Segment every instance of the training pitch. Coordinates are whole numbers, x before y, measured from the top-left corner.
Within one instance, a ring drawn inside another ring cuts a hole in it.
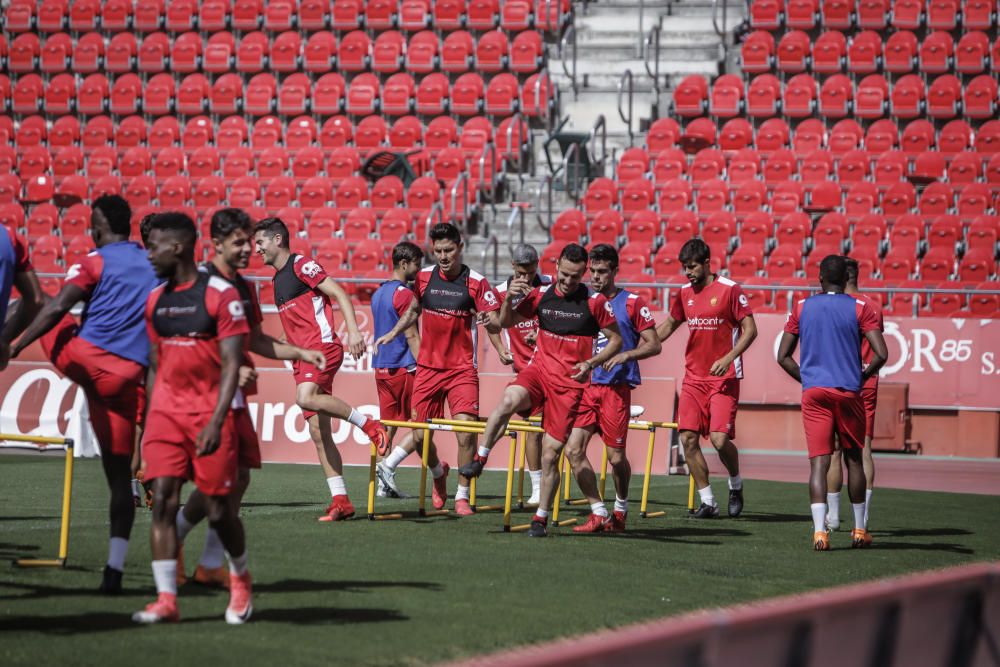
[[[363,518],[333,525],[315,521],[328,501],[321,473],[313,466],[269,465],[256,472],[243,509],[255,588],[253,620],[244,627],[228,627],[222,618],[229,594],[189,584],[179,591],[180,625],[137,627],[129,616],[154,598],[149,551],[149,511],[138,509],[122,596],[110,599],[96,594],[107,546],[107,493],[98,461],[84,460],[76,468],[68,567],[64,569],[20,569],[0,563],[0,665],[53,664],[123,665],[152,664],[276,664],[405,665],[433,663],[684,612],[945,566],[1000,558],[1000,497],[876,489],[870,522],[876,544],[868,551],[850,550],[851,510],[844,493],[841,531],[832,536],[832,553],[813,553],[805,485],[748,480],[744,516],[699,522],[687,519],[687,477],[656,477],[651,484],[649,512],[665,510],[665,517],[644,520],[637,517],[642,477],[634,476],[628,532],[620,535],[574,535],[569,527],[552,529],[548,540],[501,531],[502,517],[497,511],[470,517],[416,517],[416,500],[380,500],[377,511],[407,511],[404,520],[371,522]],[[53,556],[57,550],[63,458],[13,454],[0,457],[0,559]],[[490,472],[479,483],[479,503],[502,503],[503,474]],[[364,514],[367,469],[350,468],[347,483],[360,517]],[[193,572],[205,533],[200,525],[189,538],[186,551],[188,573]],[[401,488],[414,493],[419,473],[408,468],[397,475]],[[725,514],[725,479],[712,482]],[[563,506],[561,518],[583,517],[585,509]],[[529,521],[530,511],[515,514],[515,524]]]

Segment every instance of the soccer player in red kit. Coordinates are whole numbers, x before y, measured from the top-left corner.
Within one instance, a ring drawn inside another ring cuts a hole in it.
[[[29,258],[28,249],[20,238],[5,225],[0,233],[0,371],[5,370],[11,357],[11,343],[22,333],[43,306],[44,295]],[[8,308],[11,291],[15,285],[22,297]]]
[[[818,551],[830,550],[829,534],[825,528],[827,509],[827,478],[835,438],[839,440],[848,471],[848,493],[852,503],[855,525],[851,536],[853,548],[868,547],[872,541],[865,522],[865,478],[862,460],[865,430],[865,411],[860,391],[866,380],[878,372],[887,359],[887,351],[878,316],[867,301],[845,294],[847,275],[845,257],[830,255],[821,260],[820,279],[823,293],[799,301],[790,314],[779,344],[777,362],[789,375],[802,384],[802,415],[811,470],[809,483],[812,515],[814,525],[813,548]],[[871,362],[862,370],[861,355],[861,338],[867,340],[872,350]],[[795,362],[793,355],[801,338],[800,364]]]
[[[500,305],[495,293],[485,278],[462,263],[463,242],[458,228],[448,223],[439,223],[430,230],[430,239],[437,264],[419,271],[415,285],[417,297],[392,329],[376,341],[376,347],[388,344],[415,322],[422,312],[421,341],[411,403],[412,420],[418,422],[444,417],[445,401],[453,419],[471,421],[479,418],[479,381],[476,360],[477,323],[483,323],[491,334],[498,332],[497,315]],[[432,448],[427,459],[434,479],[432,501],[435,508],[443,508],[447,495],[445,487],[448,465],[438,460],[436,450]],[[460,477],[455,499],[455,511],[460,517],[472,514],[468,478]],[[459,464],[467,463],[474,454],[476,434],[457,433]],[[413,451],[422,444],[423,431],[412,431],[409,440],[400,446]]]
[[[711,272],[709,246],[697,237],[686,242],[680,250],[679,259],[689,283],[674,293],[668,316],[656,329],[663,342],[683,323],[688,323],[689,335],[686,350],[685,374],[679,401],[677,420],[680,440],[685,452],[685,459],[699,492],[701,505],[690,514],[694,518],[714,518],[720,514],[710,485],[708,467],[700,448],[700,437],[708,436],[729,474],[729,517],[739,516],[743,508],[743,483],[740,475],[738,451],[733,443],[740,385],[743,373],[741,356],[756,338],[757,328],[746,296],[738,284]]]
[[[384,456],[389,445],[387,433],[380,421],[368,418],[337,397],[332,395],[333,380],[343,361],[343,347],[335,329],[332,302],[336,300],[348,331],[348,350],[359,359],[366,351],[365,341],[357,325],[353,305],[348,295],[316,261],[290,252],[288,227],[279,218],[267,218],[257,224],[254,231],[256,248],[266,264],[275,268],[274,295],[280,318],[289,342],[299,347],[322,350],[327,361],[324,368],[300,361],[293,362],[293,371],[297,387],[296,400],[307,422],[333,499],[319,521],[338,521],[353,517],[355,510],[349,499],[343,477],[343,462],[332,436],[330,418],[344,419],[361,429]]]
[[[528,365],[505,390],[500,402],[488,418],[482,444],[472,462],[462,467],[461,472],[470,477],[478,477],[483,471],[491,448],[503,434],[512,415],[543,408],[542,486],[539,505],[528,532],[529,537],[546,537],[548,516],[560,475],[559,464],[560,456],[573,428],[590,374],[620,351],[622,340],[611,304],[601,293],[592,294],[581,282],[587,268],[587,250],[576,244],[569,244],[561,251],[554,283],[533,288],[524,278],[515,278],[510,283],[499,316],[501,327],[510,328],[521,318],[538,317],[539,325],[536,351]],[[594,338],[604,334],[608,343],[594,355]]]
[[[230,208],[216,211],[210,220],[210,232],[215,255],[201,270],[230,283],[237,291],[244,308],[250,330],[249,350],[265,357],[310,363],[322,369],[326,362],[322,351],[306,350],[277,340],[262,331],[261,326],[263,319],[255,289],[238,271],[248,266],[253,247],[253,220],[241,209]],[[247,397],[256,391],[256,374],[250,354],[245,354],[241,364],[240,381],[232,407],[239,448],[237,485],[227,498],[238,508],[250,482],[250,470],[261,468],[260,446],[247,405]],[[229,570],[224,565],[224,550],[217,534],[209,527],[200,561],[193,575],[196,583],[229,587]],[[177,514],[178,539],[182,545],[192,528],[205,518],[207,510],[204,494],[195,488]],[[178,583],[183,584],[186,579],[181,550],[178,565]]]
[[[615,280],[619,265],[619,256],[614,247],[607,244],[599,244],[590,250],[590,273],[592,290],[603,295],[612,307],[622,339],[622,350],[591,373],[572,432],[566,446],[566,454],[580,489],[589,502],[592,512],[587,522],[573,528],[577,533],[623,532],[626,524],[631,467],[625,453],[631,409],[631,390],[642,382],[637,361],[659,354],[662,346],[655,331],[655,322],[644,297],[617,286]],[[599,433],[608,453],[616,494],[613,514],[609,515],[599,492],[596,475],[586,455],[587,446],[594,432]],[[595,349],[601,350],[608,340],[598,336]]]
[[[143,445],[146,479],[152,481],[154,497],[151,537],[152,567],[158,599],[133,615],[133,621],[144,624],[179,620],[176,583],[178,546],[176,519],[183,482],[191,480],[205,496],[209,521],[220,537],[230,562],[230,601],[224,617],[229,624],[243,624],[252,612],[251,585],[244,531],[235,506],[227,497],[238,484],[238,443],[231,405],[237,390],[239,367],[244,354],[249,327],[238,291],[228,282],[198,270],[194,257],[197,234],[194,222],[183,213],[162,213],[153,220],[147,253],[158,277],[166,281],[150,294],[145,314],[150,342],[150,391]]]
[[[866,380],[861,390],[861,395],[865,410],[865,438],[862,458],[866,481],[865,510],[865,524],[868,525],[870,506],[874,481],[874,462],[872,452],[872,445],[879,379],[877,372]],[[839,509],[841,490],[843,483],[842,454],[839,445],[833,453],[828,480],[828,511],[827,524],[830,530],[837,530],[840,524]],[[884,331],[883,313],[880,299],[867,296],[859,292],[858,285],[859,266],[856,260],[845,256],[847,279],[845,293],[866,302],[877,315],[880,331]],[[864,365],[870,364],[874,354],[866,338],[861,339],[862,361]]]

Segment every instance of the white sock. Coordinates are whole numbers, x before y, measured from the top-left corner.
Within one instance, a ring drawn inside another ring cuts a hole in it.
[[[483,458],[487,458],[492,450],[484,446],[480,445],[477,450],[478,455]]]
[[[704,488],[698,490],[700,497],[702,503],[712,507],[716,506],[716,504],[712,490],[710,484]]]
[[[827,493],[828,516],[831,522],[834,523],[839,522],[839,513],[841,492]]]
[[[535,512],[535,516],[542,519],[547,519],[549,515],[549,510],[546,510],[539,508]]]
[[[814,532],[823,532],[826,530],[825,525],[827,510],[827,503],[813,503],[810,505],[814,526]]]
[[[460,500],[464,500],[468,501],[470,498],[470,486],[458,486],[456,491],[455,498],[456,501]]]
[[[166,559],[164,560],[152,560],[152,567],[157,593],[169,593],[175,595],[177,594],[176,580],[177,566],[177,559]]]
[[[243,554],[238,557],[228,556],[230,573],[237,576],[243,575],[248,570],[248,552],[245,550]]]
[[[410,453],[401,447],[395,447],[383,461],[383,464],[390,470],[394,471]]]
[[[852,507],[854,515],[855,524],[855,528],[860,529],[866,529],[867,522],[865,515],[865,503],[852,503]]]
[[[129,540],[121,537],[111,537],[109,541],[109,553],[107,561],[108,566],[119,571],[123,571],[128,549]]]
[[[351,424],[360,428],[364,427],[368,423],[368,418],[364,414],[360,413],[353,409],[347,419]]]
[[[445,472],[442,464],[440,463],[432,468],[431,469],[432,475],[434,479],[438,479],[444,476]]]
[[[540,492],[542,474],[541,470],[529,470],[528,473],[530,478],[532,490],[532,495],[535,495]]]
[[[728,484],[730,490],[741,490],[743,487],[743,483],[741,475],[737,474],[737,475],[729,477]]]
[[[873,491],[872,489],[867,489],[865,499],[865,510],[864,517],[865,525],[866,527],[869,520],[870,507]]]
[[[591,509],[592,513],[602,517],[607,518],[608,516],[608,512],[603,502],[596,502],[591,504]]]
[[[339,495],[347,495],[346,488],[343,477],[338,475],[326,478],[331,495],[335,497]]]
[[[180,543],[183,543],[190,532],[194,527],[196,525],[187,520],[183,513],[183,505],[178,511],[176,520],[177,538]]]
[[[621,498],[616,495],[614,507],[614,511],[624,513],[628,512],[628,498]]]
[[[209,528],[207,532],[206,539],[199,564],[208,569],[216,569],[223,566],[225,555],[224,547],[217,533],[214,529]]]

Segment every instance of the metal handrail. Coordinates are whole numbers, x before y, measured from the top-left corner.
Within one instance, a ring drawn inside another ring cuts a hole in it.
[[[523,120],[520,112],[516,112],[513,116],[507,128],[506,133],[508,152],[516,155],[516,162],[512,165],[516,168],[523,184],[523,157],[521,147],[525,134],[531,132],[527,128]],[[514,140],[513,135],[515,126],[517,128],[519,136],[516,152],[514,149]]]
[[[431,227],[435,224],[444,222],[445,217],[442,203],[438,201],[429,211],[424,222],[425,231],[423,239],[425,244],[429,238]],[[432,222],[437,214],[437,223]]]
[[[719,0],[713,0],[712,5],[712,21],[713,27],[716,33],[722,40],[722,44],[724,51],[724,56],[728,56],[728,47],[726,35],[728,24],[727,16],[728,4],[728,0],[722,0],[722,25],[721,30],[718,24],[717,16],[718,12]]]
[[[643,60],[646,71],[653,81],[653,91],[658,102],[660,91],[659,85],[660,67],[660,40],[662,32],[662,27],[663,17],[660,16],[656,25],[654,25],[646,39],[646,50],[643,54]],[[654,58],[653,57],[654,65],[653,69],[650,68],[649,57],[650,46],[652,47]]]
[[[552,228],[553,220],[553,176],[547,173],[539,182],[536,211],[536,220],[538,224],[543,230],[547,231]],[[543,218],[543,212],[542,201],[543,193],[547,195],[547,205],[544,209],[547,213]]]
[[[495,144],[491,142],[485,146],[479,157],[479,187],[480,191],[488,195],[491,203],[496,201],[496,188],[498,177],[496,166],[496,151]],[[487,181],[486,161],[487,154],[491,157],[489,163],[491,170],[492,178]]]
[[[622,121],[626,123],[629,140],[629,146],[632,147],[634,140],[633,129],[632,131],[634,87],[633,74],[630,69],[626,69],[619,80],[618,87],[618,97],[617,102],[619,115]],[[622,99],[625,88],[626,81],[627,81],[628,97],[628,115],[627,118],[622,107]]]
[[[519,240],[519,244],[524,244],[526,231],[524,206],[516,206],[511,212],[507,220],[508,242],[508,252],[513,255],[514,247],[514,227],[515,221],[520,221]]]
[[[498,251],[499,243],[496,235],[491,234],[486,241],[481,254],[481,258],[482,273],[487,276],[487,253],[492,246],[493,252],[493,271],[489,278],[494,281],[497,279],[498,269]]]
[[[601,113],[596,120],[591,130],[591,136],[588,142],[594,144],[590,149],[590,153],[595,163],[600,164],[603,175],[603,170],[606,163],[607,155],[607,124],[605,116]],[[596,140],[600,135],[600,155],[598,158]]]
[[[579,193],[574,182],[572,188],[570,184],[571,159],[575,158],[578,165],[583,161],[578,157],[580,144],[572,142],[569,146],[564,156],[562,167],[564,190],[567,194],[573,198],[575,206],[579,204]],[[574,181],[577,180],[577,171],[573,169]]]
[[[577,69],[577,34],[575,25],[570,25],[560,41],[559,48],[559,53],[564,73],[570,80],[575,101],[578,96]],[[567,45],[567,41],[572,38],[571,44],[573,50],[571,71],[567,68],[565,52]]]
[[[638,18],[639,24],[638,33],[637,56],[644,59],[644,45],[643,41],[644,37],[644,22],[645,0],[639,0],[639,5]]]
[[[554,96],[555,92],[552,80],[547,68],[543,68],[538,74],[535,83],[535,115],[542,118],[546,121],[546,130],[551,132],[553,123],[553,115],[549,111],[549,104],[554,102]],[[547,83],[548,93],[546,104],[542,105],[540,96],[541,86],[543,81]],[[544,109],[544,117],[542,113]]]
[[[460,186],[462,186],[462,209],[463,213],[462,220],[462,231],[465,233],[469,215],[468,188],[468,180],[467,173],[463,172],[456,180],[451,189],[449,194],[451,203],[451,211],[454,212],[458,210],[456,207],[456,195]]]

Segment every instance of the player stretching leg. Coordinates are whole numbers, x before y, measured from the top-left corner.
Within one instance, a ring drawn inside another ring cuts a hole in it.
[[[350,518],[356,512],[349,499],[342,473],[342,460],[332,436],[330,418],[345,420],[361,429],[376,446],[380,454],[386,454],[388,441],[385,429],[378,420],[368,418],[337,397],[332,395],[333,379],[343,360],[343,348],[335,329],[331,301],[336,300],[348,331],[348,349],[356,358],[360,358],[367,348],[356,322],[354,308],[348,295],[316,261],[292,253],[289,248],[289,234],[287,226],[279,218],[267,218],[257,224],[254,230],[256,248],[266,264],[275,268],[274,295],[280,318],[289,342],[299,347],[322,350],[327,362],[323,369],[303,361],[294,361],[293,370],[297,386],[296,401],[306,420],[333,499],[319,521],[336,521]]]
[[[419,327],[415,323],[387,344],[376,347],[373,362],[380,407],[380,417],[385,420],[404,421],[410,417],[412,388],[420,345]],[[379,338],[390,331],[416,298],[414,291],[409,287],[421,269],[423,253],[419,247],[405,240],[395,246],[392,253],[393,278],[383,284],[373,293],[371,305],[375,338]],[[404,496],[395,484],[395,469],[410,452],[397,447],[377,464],[376,471],[379,482],[378,495],[398,498]],[[394,439],[397,428],[389,426],[387,430],[390,445]]]
[[[179,620],[176,585],[178,544],[176,521],[182,485],[189,478],[205,496],[209,521],[221,540],[230,562],[230,600],[224,616],[229,624],[243,624],[252,614],[251,585],[244,531],[236,507],[227,497],[238,485],[238,445],[231,405],[237,389],[239,367],[245,351],[249,329],[238,291],[227,281],[198,270],[193,256],[197,233],[193,220],[181,213],[163,213],[154,218],[147,251],[157,275],[167,282],[151,292],[145,314],[151,344],[149,404],[143,446],[147,480],[152,480],[154,499],[151,535],[153,573],[158,595],[157,600],[133,615],[133,621],[144,624]]]
[[[586,388],[566,449],[566,454],[580,489],[589,502],[592,512],[586,523],[572,529],[577,533],[620,532],[625,530],[631,469],[625,450],[631,409],[631,390],[642,382],[637,361],[659,354],[661,345],[655,331],[655,322],[643,297],[616,286],[615,279],[618,271],[619,259],[617,251],[611,245],[599,244],[590,251],[591,290],[603,295],[611,305],[622,339],[622,350],[591,373],[590,383]],[[598,490],[597,477],[585,453],[590,439],[595,432],[599,433],[607,450],[616,492],[613,514],[610,518]],[[607,340],[599,335],[596,346],[599,351],[606,345]]]
[[[827,478],[835,437],[839,437],[848,472],[848,491],[852,504],[855,526],[851,536],[853,547],[868,547],[872,541],[865,524],[865,480],[862,457],[865,423],[865,413],[860,391],[865,381],[878,372],[888,357],[877,314],[866,301],[844,293],[847,279],[847,271],[843,256],[829,255],[820,264],[820,280],[823,292],[798,302],[789,317],[779,344],[777,362],[787,373],[802,384],[802,415],[811,469],[809,485],[814,529],[813,546],[816,551],[830,550],[829,534],[824,527],[827,514]],[[861,371],[861,338],[867,340],[873,351],[871,362]],[[791,357],[801,337],[800,365]]]
[[[519,319],[537,317],[539,322],[537,349],[528,365],[505,390],[500,402],[488,419],[482,443],[474,459],[459,471],[466,476],[477,477],[482,473],[492,446],[503,434],[512,415],[543,407],[542,485],[539,505],[528,532],[530,537],[545,537],[549,511],[560,476],[560,455],[573,427],[589,374],[621,350],[622,340],[612,307],[603,294],[591,294],[581,281],[587,269],[587,250],[576,244],[569,244],[561,251],[554,284],[534,287],[524,278],[516,277],[510,283],[500,311],[500,323],[505,329],[513,326]],[[597,354],[592,356],[594,339],[600,332],[608,342]]]
[[[250,350],[264,357],[310,363],[321,369],[326,364],[322,352],[302,349],[276,340],[261,330],[263,318],[254,288],[240,275],[239,270],[247,268],[252,251],[253,221],[243,210],[230,208],[215,212],[209,225],[215,253],[212,260],[201,269],[232,284],[237,291],[248,320]],[[245,398],[255,393],[255,374],[251,357],[245,353],[242,362],[240,380],[232,408],[238,439],[238,483],[228,497],[237,512],[250,481],[250,470],[261,467],[260,447]],[[206,585],[229,586],[229,570],[224,565],[225,556],[221,541],[213,529],[209,528],[202,554],[194,574],[194,581]],[[204,494],[195,489],[177,514],[178,541],[182,544],[192,528],[205,518],[207,510]],[[178,584],[186,582],[183,561],[183,551],[179,550]]]
[[[95,201],[91,217],[91,232],[97,249],[69,268],[65,284],[57,295],[48,302],[14,348],[14,357],[39,337],[46,355],[57,369],[82,388],[87,398],[91,421],[101,449],[101,460],[110,492],[110,531],[109,554],[99,591],[109,594],[121,593],[122,577],[135,510],[131,484],[132,473],[131,460],[135,444],[138,405],[137,394],[145,380],[149,346],[144,319],[145,304],[157,281],[145,252],[129,239],[131,211],[126,201],[119,196],[102,196]],[[85,303],[80,327],[68,312],[80,300]]]
[[[872,445],[877,398],[879,375],[875,374],[867,379],[860,391],[865,410],[865,437],[863,453],[863,463],[866,481],[865,510],[865,523],[868,524],[870,506],[874,482],[874,462],[872,452]],[[828,479],[828,513],[827,524],[830,530],[838,530],[840,522],[839,515],[840,493],[843,482],[842,457],[839,442],[831,458],[831,464]],[[884,331],[883,313],[880,300],[860,293],[858,289],[858,278],[859,268],[856,260],[845,257],[847,272],[847,282],[845,293],[867,302],[876,313],[878,318],[880,331]],[[866,339],[861,339],[862,364],[870,364],[873,352]]]
[[[376,341],[376,349],[388,344],[416,322],[419,315],[423,312],[421,340],[411,401],[412,420],[420,422],[443,417],[446,400],[453,419],[469,421],[477,420],[479,411],[479,381],[476,362],[477,323],[483,323],[489,332],[498,332],[497,315],[500,305],[496,295],[485,278],[462,263],[463,242],[458,228],[448,223],[439,223],[430,230],[430,238],[437,265],[422,269],[416,277],[415,288],[417,297],[392,329]],[[439,460],[433,447],[427,460],[435,481],[432,502],[435,508],[443,507],[447,496],[446,481],[448,466]],[[472,515],[468,477],[460,477],[455,498],[455,512],[461,516]],[[474,456],[476,435],[471,433],[457,433],[459,464],[467,463]],[[398,455],[415,450],[422,445],[423,431],[411,431],[410,437],[400,447]]]
[[[680,249],[679,258],[689,282],[674,294],[667,319],[657,326],[657,334],[663,342],[683,323],[687,322],[689,330],[685,362],[685,375],[679,400],[678,417],[679,438],[684,448],[686,461],[699,492],[701,505],[690,514],[694,518],[714,518],[720,514],[710,485],[708,467],[700,448],[700,437],[708,436],[729,474],[728,516],[737,517],[743,510],[743,483],[740,475],[738,451],[733,443],[740,385],[743,373],[741,356],[756,338],[757,329],[749,303],[740,286],[731,280],[711,273],[709,246],[700,239],[691,239]]]

